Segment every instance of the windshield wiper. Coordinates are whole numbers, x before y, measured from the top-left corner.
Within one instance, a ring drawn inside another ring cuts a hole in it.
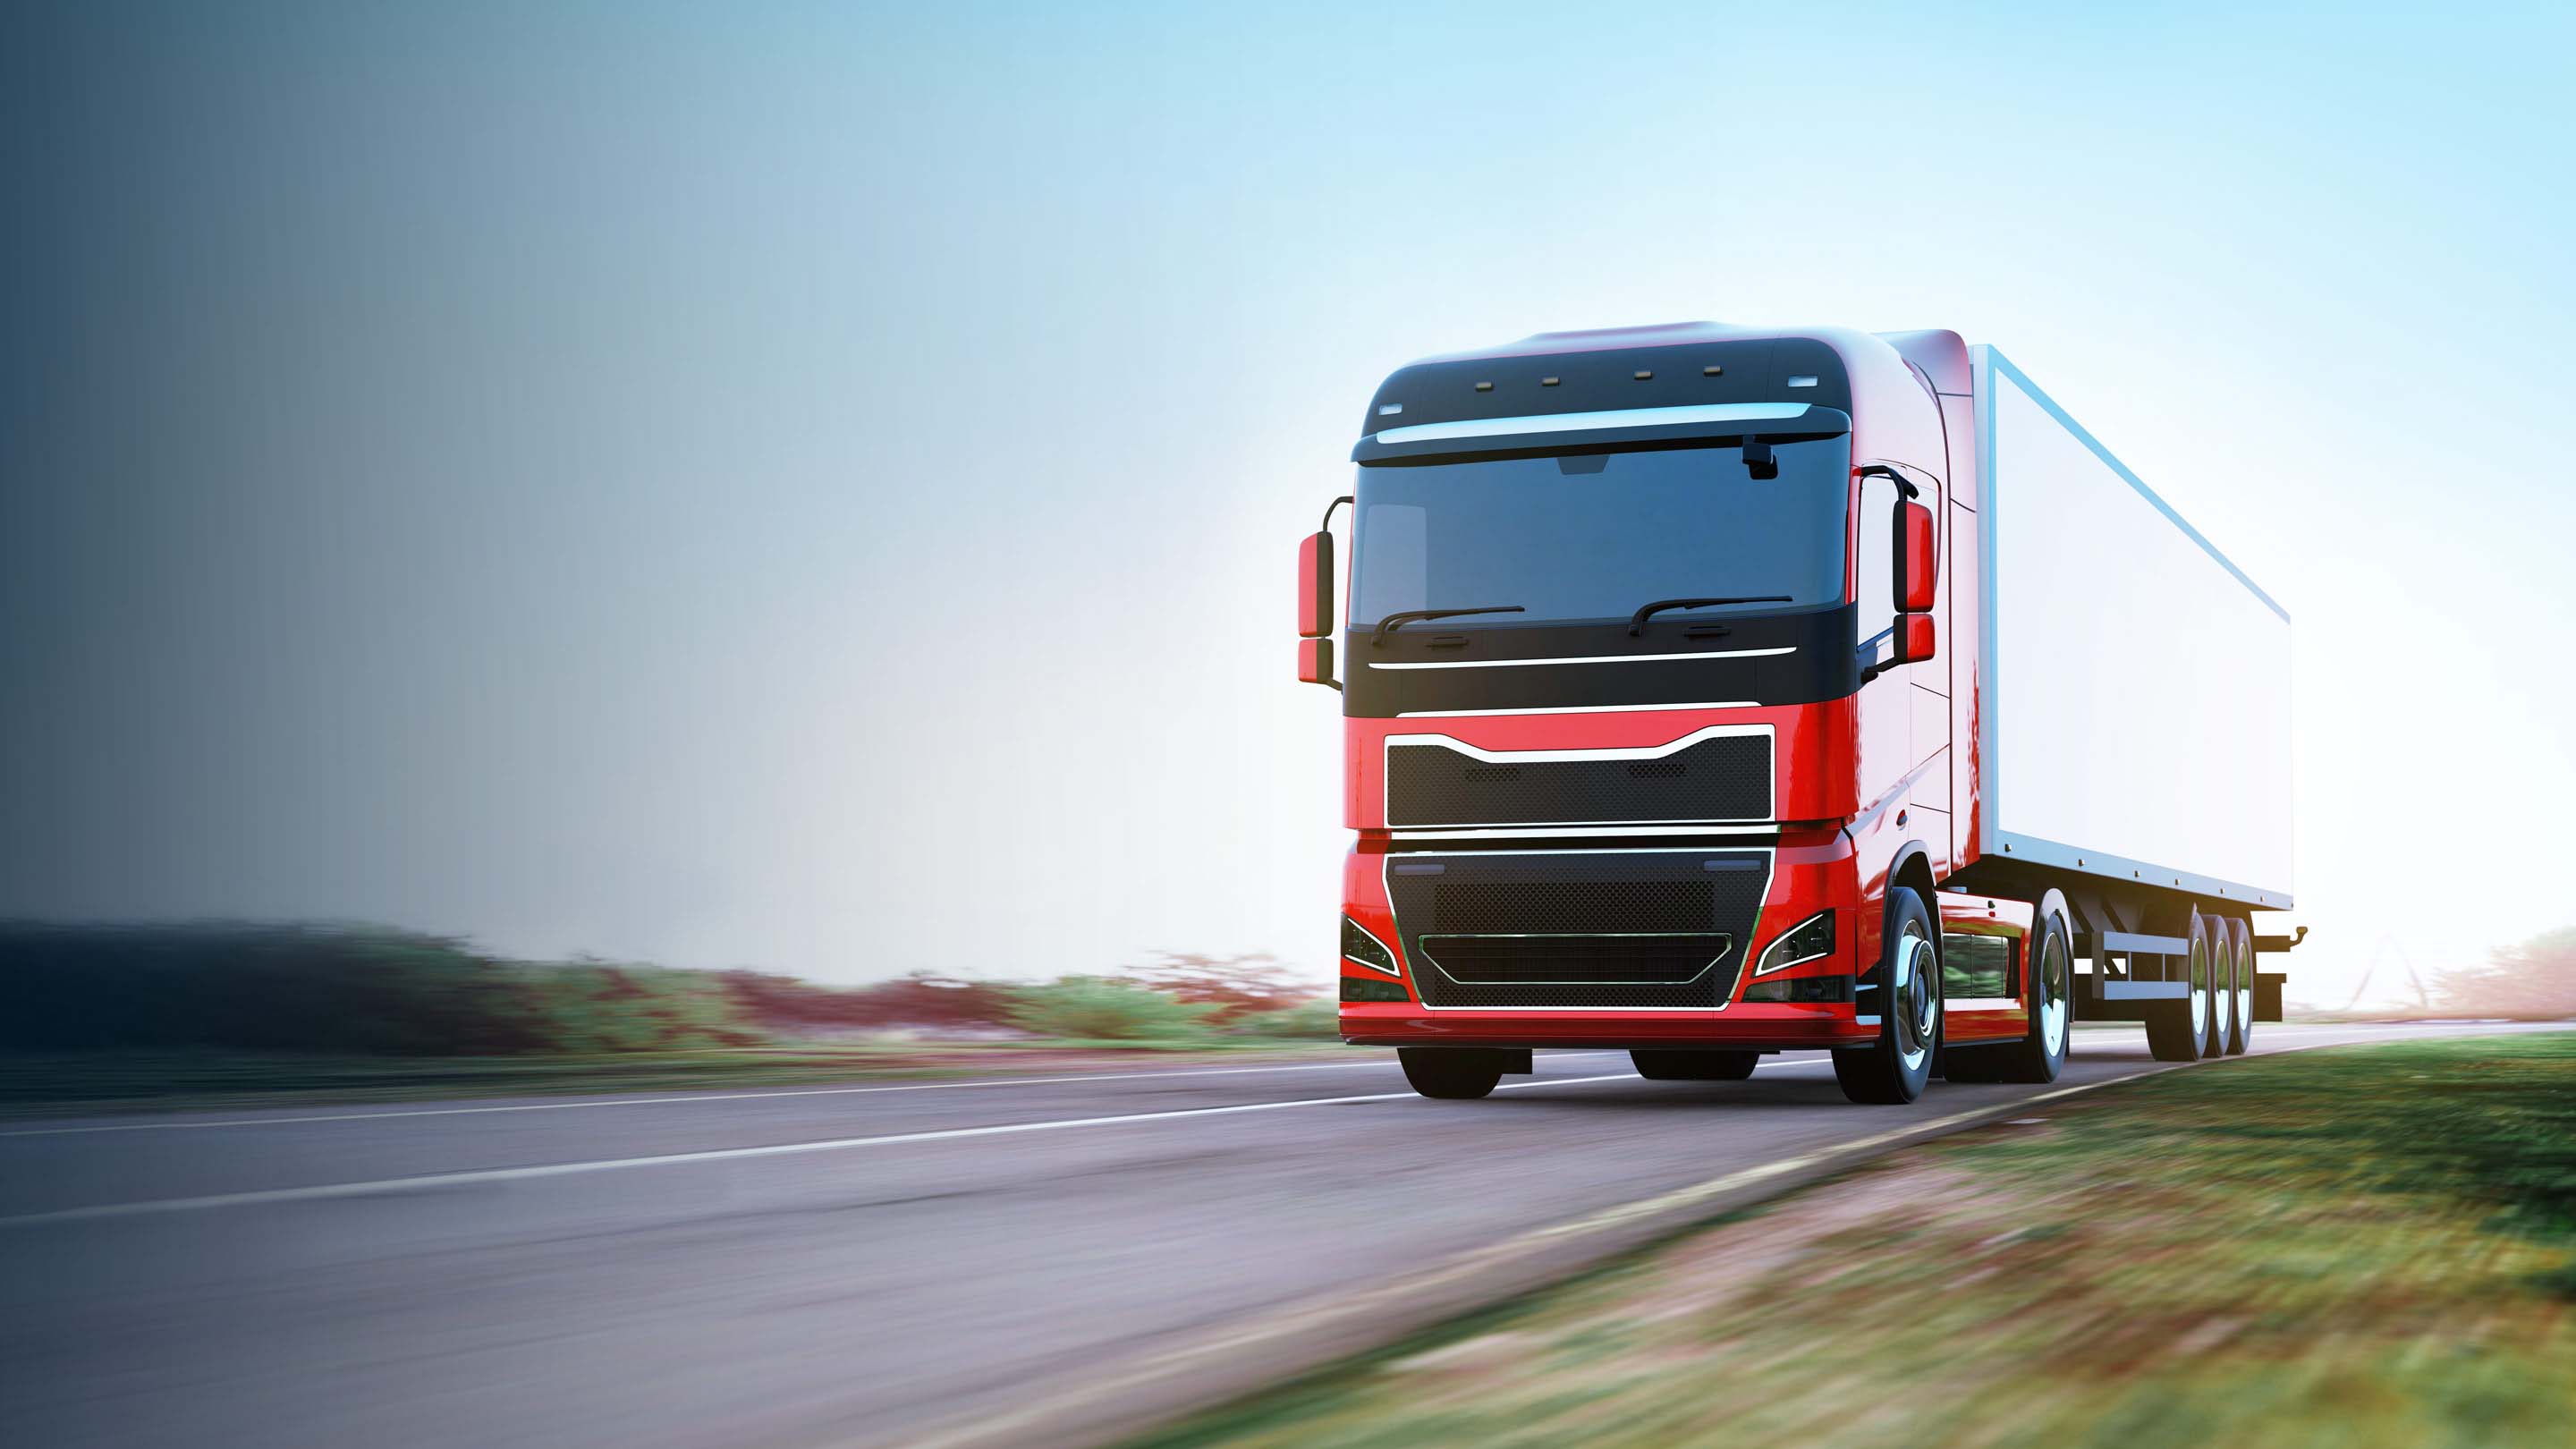
[[[1791,596],[1768,596],[1722,597],[1670,599],[1651,602],[1638,609],[1632,617],[1628,632],[1633,636],[1641,635],[1646,622],[1651,615],[1661,611],[1763,602],[1794,602]]]
[[[1391,613],[1378,622],[1371,641],[1373,647],[1381,647],[1387,636],[1406,622],[1505,612],[1525,612],[1524,606],[1483,606],[1478,607],[1430,610],[1402,611]]]

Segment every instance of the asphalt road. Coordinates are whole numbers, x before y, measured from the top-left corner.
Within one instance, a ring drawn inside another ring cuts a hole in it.
[[[1389,1053],[1357,1052],[1327,1066],[1156,1070],[1047,1079],[0,1123],[0,1425],[18,1446],[700,1446],[900,1443],[944,1419],[995,1413],[1130,1364],[1519,1233],[1926,1118],[2034,1094],[2039,1088],[1939,1084],[1911,1109],[1846,1105],[1822,1056],[1772,1057],[1748,1083],[1662,1084],[1636,1079],[1620,1053],[1551,1053],[1484,1103],[1431,1103],[1407,1091]],[[2155,1071],[2138,1032],[2086,1029],[2066,1083]],[[2256,1050],[2474,1028],[2266,1027]]]

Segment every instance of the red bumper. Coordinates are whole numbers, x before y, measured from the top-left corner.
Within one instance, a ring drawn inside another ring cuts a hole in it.
[[[1560,1011],[1433,1011],[1416,1004],[1343,1004],[1339,1019],[1347,1043],[1368,1046],[1500,1045],[1540,1047],[1725,1046],[1771,1050],[1832,1048],[1867,1044],[1878,1036],[1878,1027],[1856,1023],[1851,1005],[1736,1004],[1720,1012],[1662,1013],[1615,1013]]]
[[[1788,1050],[1862,1045],[1878,1037],[1877,1023],[1860,1019],[1848,998],[1838,1001],[1744,999],[1749,988],[1782,994],[1782,983],[1809,978],[1854,978],[1863,942],[1857,877],[1850,842],[1838,829],[1787,833],[1760,844],[1775,855],[1751,941],[1736,947],[1731,957],[1732,981],[1717,1004],[1686,1009],[1623,1009],[1428,1005],[1415,982],[1416,971],[1440,969],[1434,961],[1414,960],[1389,898],[1386,866],[1407,856],[1384,836],[1365,835],[1345,863],[1344,913],[1399,960],[1397,975],[1345,957],[1340,966],[1348,987],[1340,1011],[1341,1033],[1351,1044],[1381,1046],[1477,1045],[1547,1047],[1701,1046]],[[1753,966],[1782,935],[1825,910],[1837,915],[1833,953],[1756,977]],[[1566,850],[1570,867],[1586,852]]]

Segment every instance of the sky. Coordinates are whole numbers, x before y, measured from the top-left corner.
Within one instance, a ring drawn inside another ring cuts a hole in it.
[[[9,7],[0,49],[0,916],[366,920],[466,936],[495,950],[760,968],[852,982],[918,969],[1004,977],[1110,969],[1158,950],[1271,953],[1327,973],[1341,854],[1337,700],[1291,678],[1292,551],[1334,494],[1374,384],[1408,359],[1557,329],[1687,320],[1951,329],[2001,348],[2293,614],[2300,1000],[2372,994],[2576,917],[2554,819],[2574,801],[2570,452],[2572,29],[2564,8],[2264,14],[2237,7],[1360,7],[333,4]]]

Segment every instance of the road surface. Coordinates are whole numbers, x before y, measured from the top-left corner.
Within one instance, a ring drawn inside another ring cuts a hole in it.
[[[1645,1083],[1618,1053],[1554,1052],[1484,1103],[1426,1102],[1407,1091],[1389,1052],[1323,1064],[1142,1070],[1051,1078],[0,1123],[0,1423],[19,1446],[608,1446],[805,1445],[906,1443],[944,1421],[997,1414],[1326,1299],[1552,1224],[1929,1118],[2030,1096],[2042,1088],[1941,1084],[1911,1109],[1846,1105],[1821,1055],[1773,1056],[1748,1083]],[[2083,1029],[2065,1083],[2156,1071],[2136,1031]],[[2264,1026],[2257,1051],[2451,1029]]]

